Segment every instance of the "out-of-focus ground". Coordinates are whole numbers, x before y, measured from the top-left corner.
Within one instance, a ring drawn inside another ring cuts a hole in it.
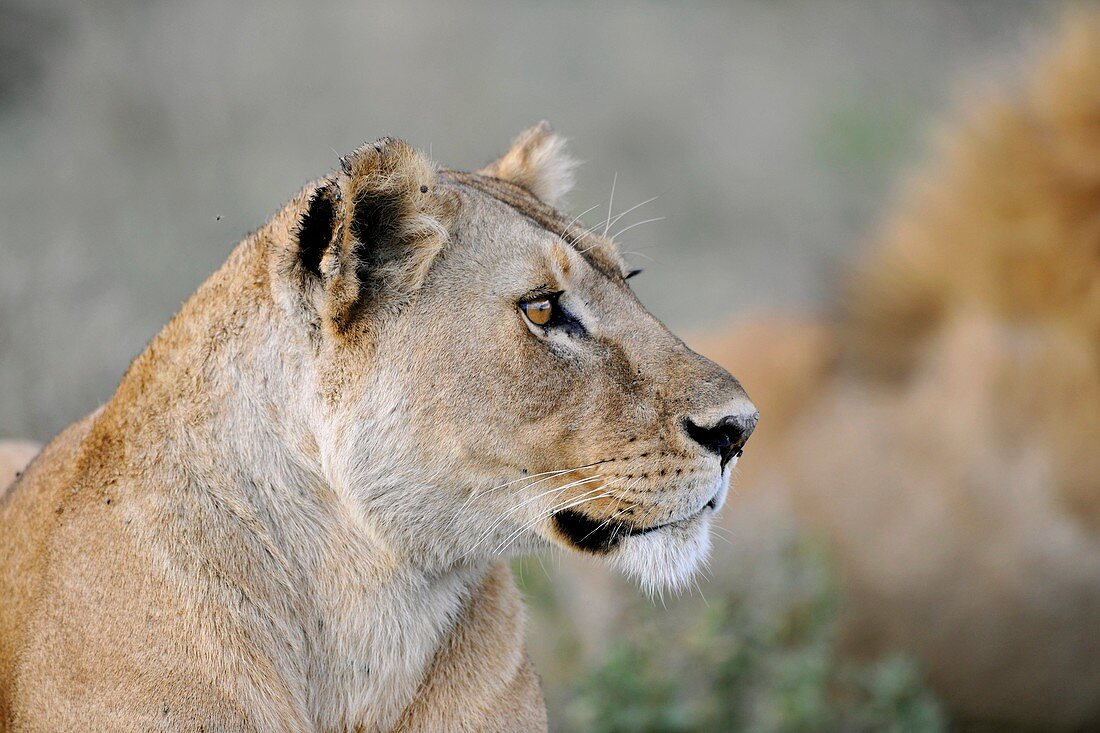
[[[733,369],[766,409],[743,463],[743,478],[725,511],[714,564],[693,597],[652,604],[602,569],[552,557],[524,561],[517,570],[531,601],[531,649],[544,680],[554,728],[562,730],[939,731],[959,709],[971,718],[1066,729],[1089,714],[1091,640],[1073,634],[1097,602],[1094,473],[1079,468],[1093,414],[1080,408],[1095,372],[1088,319],[1042,313],[1043,295],[969,307],[969,282],[1000,283],[1000,264],[958,277],[936,318],[930,341],[893,358],[891,321],[875,322],[875,303],[903,307],[911,291],[867,295],[860,324],[816,318],[834,312],[837,280],[886,209],[904,172],[928,156],[930,131],[945,108],[992,78],[1014,79],[1034,46],[1053,26],[1059,6],[1042,2],[893,2],[567,3],[73,3],[0,1],[0,253],[0,435],[43,439],[107,398],[126,364],[236,242],[307,180],[334,166],[337,154],[382,134],[400,134],[452,167],[477,167],[502,150],[513,134],[537,119],[549,118],[586,162],[567,209],[594,224],[606,215],[613,180],[615,213],[657,195],[618,226],[663,216],[620,237],[634,264],[647,268],[634,288],[655,313]],[[980,176],[949,191],[943,230],[897,225],[895,238],[953,254],[980,240],[994,253],[1002,240],[1033,246],[1091,241],[1091,147],[1082,168],[1030,167],[1049,120],[1026,118],[1020,147],[990,145],[986,157],[1007,162],[992,180],[1020,195],[986,199]],[[893,373],[885,382],[835,365],[868,345]],[[876,631],[862,660],[839,651],[854,617]],[[1028,219],[1031,185],[1052,173],[1066,177],[1037,216]],[[1065,382],[1057,401],[1031,401],[1033,375]],[[1052,114],[1068,130],[1086,129],[1092,110],[1071,105]],[[992,697],[981,685],[1003,670],[1018,670]],[[1013,421],[1023,413],[1054,427],[1038,435]],[[1068,660],[1089,670],[1062,685]],[[741,313],[745,326],[723,331]]]
[[[261,223],[305,181],[335,166],[337,154],[383,134],[401,135],[453,167],[475,167],[494,157],[517,132],[538,119],[549,118],[585,162],[568,209],[595,223],[602,217],[616,173],[615,210],[658,196],[619,224],[668,217],[633,229],[621,240],[647,272],[635,282],[643,301],[679,332],[697,330],[747,309],[820,303],[832,268],[858,243],[889,195],[896,172],[920,156],[929,126],[963,78],[1001,73],[1057,10],[1048,3],[1015,1],[879,3],[830,0],[711,2],[293,2],[0,0],[0,435],[45,439],[107,398],[128,362],[244,234]]]

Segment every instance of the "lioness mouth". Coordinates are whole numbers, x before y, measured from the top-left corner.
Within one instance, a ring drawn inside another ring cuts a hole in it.
[[[663,523],[646,527],[636,527],[620,522],[611,522],[592,518],[575,509],[566,509],[553,514],[553,521],[557,527],[568,540],[579,549],[596,553],[606,553],[615,548],[623,539],[646,534],[693,519],[706,509],[714,509],[716,505],[716,496],[701,509],[689,516]]]

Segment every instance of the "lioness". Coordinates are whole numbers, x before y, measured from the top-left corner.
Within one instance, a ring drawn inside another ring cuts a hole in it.
[[[554,545],[603,557],[651,589],[684,584],[707,552],[710,519],[725,499],[729,476],[758,415],[734,377],[688,349],[640,305],[626,283],[627,270],[614,245],[550,207],[569,185],[571,162],[545,123],[523,133],[504,157],[475,174],[439,170],[401,140],[383,139],[342,159],[340,169],[307,187],[235,251],[130,366],[112,400],[52,441],[6,494],[0,510],[0,719],[7,730],[370,731],[543,730],[547,721],[538,682],[525,654],[523,611],[504,558]]]

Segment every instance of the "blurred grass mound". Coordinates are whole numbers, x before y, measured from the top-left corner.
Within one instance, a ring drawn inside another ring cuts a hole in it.
[[[900,655],[860,664],[837,653],[838,582],[832,563],[822,547],[806,540],[789,541],[768,584],[777,592],[728,591],[721,597],[678,599],[665,607],[638,597],[624,609],[609,647],[593,662],[576,662],[579,643],[568,630],[571,622],[548,589],[549,577],[535,560],[519,561],[515,572],[529,600],[534,630],[558,630],[552,663],[540,663],[554,731],[582,733],[749,731],[761,733],[851,732],[932,733],[948,728],[939,703],[923,686],[916,664]]]
[[[943,130],[939,151],[909,180],[863,254],[846,270],[832,314],[759,314],[699,341],[695,348],[740,377],[764,417],[740,466],[743,491],[718,518],[733,537],[767,538],[769,532],[750,505],[770,502],[807,532],[828,542],[843,579],[838,636],[845,654],[876,656],[902,650],[919,659],[926,681],[950,710],[953,724],[970,731],[1100,731],[1100,306],[1100,6],[1070,11],[1057,38],[1037,52],[1017,81],[971,96]],[[714,565],[729,574],[753,543],[717,556]]]

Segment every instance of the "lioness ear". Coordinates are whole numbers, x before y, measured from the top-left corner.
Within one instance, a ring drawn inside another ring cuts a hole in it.
[[[320,276],[320,264],[322,258],[332,241],[336,219],[336,204],[338,192],[335,185],[330,182],[317,188],[310,197],[306,210],[300,220],[297,233],[298,247],[298,256],[303,267],[312,275]]]
[[[554,205],[573,188],[574,181],[573,172],[578,162],[565,152],[565,139],[553,133],[547,121],[543,121],[521,133],[515,140],[509,150],[499,159],[479,170],[481,174],[494,176],[521,186],[550,205]]]
[[[385,302],[386,307],[396,309],[422,283],[432,262],[445,244],[456,201],[449,192],[437,190],[435,170],[428,160],[402,140],[387,138],[363,146],[341,160],[341,168],[312,193],[297,229],[297,257],[301,267],[315,283],[309,289],[320,294],[319,310],[337,325],[348,325],[355,316]]]

